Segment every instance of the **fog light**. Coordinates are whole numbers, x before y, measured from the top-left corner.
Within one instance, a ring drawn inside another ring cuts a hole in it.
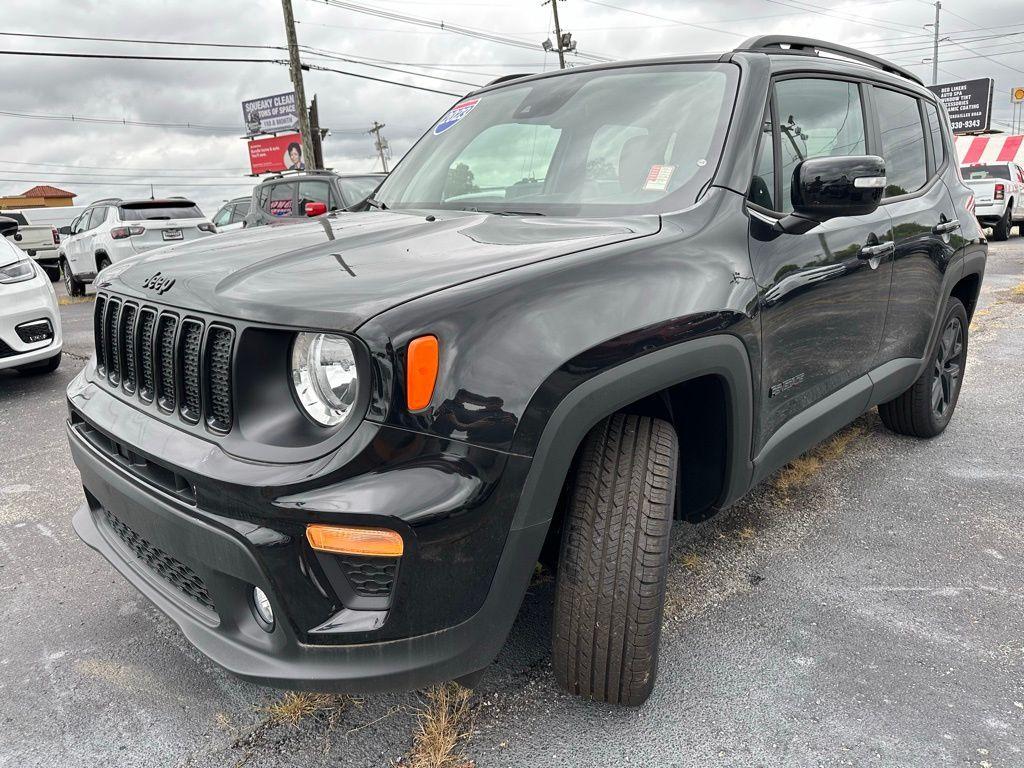
[[[269,599],[263,590],[258,587],[254,587],[252,594],[252,607],[253,613],[258,622],[265,631],[271,631],[274,626],[274,614]]]

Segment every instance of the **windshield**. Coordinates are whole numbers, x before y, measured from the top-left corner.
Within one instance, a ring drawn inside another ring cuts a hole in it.
[[[1001,179],[1007,180],[1011,179],[1009,166],[1003,165],[976,165],[962,167],[962,177],[966,180],[970,181],[974,180]]]
[[[349,206],[361,202],[367,198],[381,182],[381,177],[370,176],[372,177],[342,177],[338,179],[338,183],[341,189],[346,202]]]
[[[692,204],[714,174],[734,100],[738,70],[734,65],[703,63],[618,68],[561,75],[487,92],[460,101],[419,141],[374,195],[388,208],[435,208],[579,216],[605,216],[678,210]]]
[[[158,220],[203,218],[202,212],[195,203],[188,201],[179,202],[155,203],[140,203],[124,205],[120,208],[122,221]]]

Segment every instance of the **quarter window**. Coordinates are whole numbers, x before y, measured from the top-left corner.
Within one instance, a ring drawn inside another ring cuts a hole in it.
[[[775,210],[775,169],[774,132],[770,106],[764,116],[757,152],[754,171],[748,193],[747,199],[751,203],[770,210]]]
[[[943,164],[945,157],[945,149],[943,135],[940,118],[936,106],[929,102],[925,102],[925,106],[931,138],[933,168],[937,169]]]
[[[915,192],[923,187],[927,180],[927,165],[924,133],[917,99],[911,96],[886,89],[876,88],[875,93],[883,157],[886,167],[887,184],[884,196],[888,198]]]
[[[836,80],[799,78],[781,81],[776,84],[776,100],[780,139],[780,176],[782,192],[779,204],[783,212],[792,212],[791,190],[793,173],[798,163],[806,159],[825,156],[866,155],[866,145],[864,119],[859,87],[855,83]]]

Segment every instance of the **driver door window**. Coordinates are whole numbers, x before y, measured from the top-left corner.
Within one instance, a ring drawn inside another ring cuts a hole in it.
[[[781,195],[778,204],[784,213],[792,212],[791,191],[793,172],[800,161],[815,157],[830,156],[867,155],[865,124],[859,86],[855,83],[838,80],[797,78],[780,81],[776,84],[775,93],[779,138]]]
[[[294,199],[295,187],[294,183],[280,183],[272,186],[270,192],[267,211],[271,216],[282,217],[290,216],[294,215]]]

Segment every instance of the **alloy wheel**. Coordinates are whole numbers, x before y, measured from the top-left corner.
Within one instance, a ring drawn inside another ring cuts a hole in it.
[[[953,317],[949,321],[942,334],[934,364],[934,376],[931,397],[932,411],[937,418],[945,418],[955,400],[962,378],[964,345],[963,340],[963,327],[959,318]]]

